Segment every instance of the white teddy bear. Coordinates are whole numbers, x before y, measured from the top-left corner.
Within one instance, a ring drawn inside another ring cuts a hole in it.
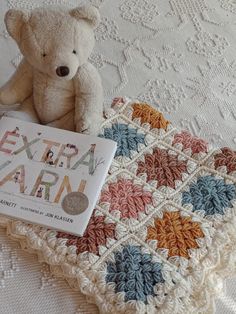
[[[10,10],[6,13],[5,20],[6,26],[9,33],[17,43],[24,58],[12,77],[0,90],[0,104],[5,105],[21,104],[16,111],[9,111],[5,115],[28,121],[36,122],[51,126],[85,133],[96,134],[102,122],[103,100],[103,91],[100,77],[97,70],[87,61],[94,47],[94,28],[100,23],[100,16],[98,10],[92,6],[84,6],[72,9],[58,6],[51,6],[35,9],[31,12],[16,10]]]

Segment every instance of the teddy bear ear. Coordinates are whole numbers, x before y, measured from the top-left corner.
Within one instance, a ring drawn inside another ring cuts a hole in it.
[[[93,6],[89,5],[85,5],[80,7],[75,8],[70,11],[70,15],[78,20],[83,19],[87,21],[95,28],[99,25],[100,21],[100,14],[98,10],[98,9]]]
[[[21,33],[22,26],[28,21],[29,17],[29,13],[25,11],[24,11],[12,9],[8,10],[5,16],[5,22],[8,33],[10,34],[13,39],[14,39],[18,42],[20,41]]]

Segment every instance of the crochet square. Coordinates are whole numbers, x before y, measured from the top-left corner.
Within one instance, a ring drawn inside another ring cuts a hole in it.
[[[151,251],[148,247],[144,247],[134,236],[130,237],[115,247],[111,254],[106,257],[96,269],[96,272],[91,272],[91,281],[96,283],[97,289],[104,294],[104,302],[107,313],[117,307],[121,313],[127,312],[130,313],[138,311],[140,313],[158,311],[158,309],[165,304],[169,294],[175,294],[179,299],[183,296],[185,292],[180,283],[185,281],[172,265],[163,261],[156,253]]]
[[[125,118],[126,117],[117,117],[109,121],[104,124],[99,136],[108,139],[113,140],[117,142],[117,149],[114,160],[123,165],[129,164],[137,155],[141,155],[145,148],[155,141],[155,137],[150,134],[146,132],[141,128]]]
[[[144,151],[143,155],[134,160],[134,161],[128,168],[129,172],[130,171],[157,190],[168,196],[172,195],[177,190],[181,188],[184,183],[197,168],[197,164],[186,156],[173,150],[172,148],[161,142],[156,142],[156,143]]]
[[[236,151],[233,150],[227,147],[223,147],[212,152],[204,163],[205,166],[213,169],[223,174],[231,176],[235,178],[236,178]]]
[[[137,101],[138,102],[133,102],[129,103],[124,107],[123,108],[122,114],[124,115],[134,123],[140,126],[151,133],[157,138],[163,138],[172,132],[174,129],[170,122],[171,121],[166,120],[162,113],[158,111],[148,104]]]
[[[207,253],[208,249],[211,245],[215,231],[209,223],[201,219],[193,213],[183,209],[183,208],[172,202],[166,203],[159,206],[148,219],[144,221],[142,226],[136,230],[137,236],[145,243],[146,243],[161,256],[177,267],[179,272],[184,275],[189,274],[194,267],[199,267],[200,261]]]
[[[108,213],[120,221],[125,224],[132,230],[133,230],[147,218],[155,209],[158,206],[164,201],[164,197],[162,193],[159,192],[155,189],[141,181],[135,176],[128,172],[124,170],[110,177],[106,182],[103,187],[98,205],[98,206],[102,208]]]
[[[91,217],[88,225],[83,237],[79,237],[63,232],[55,231],[50,231],[46,233],[45,238],[53,249],[60,246],[60,253],[67,257],[66,258],[68,263],[74,263],[83,269],[88,269],[92,267],[114,244],[127,234],[125,226],[116,223],[116,221],[112,219],[112,217],[104,215],[99,209],[96,209]]]
[[[171,146],[178,151],[180,151],[189,157],[199,162],[203,161],[207,157],[210,150],[210,147],[208,143],[204,140],[193,135],[188,131],[184,130],[180,131],[181,130],[174,130],[174,131],[162,140]]]
[[[212,222],[215,227],[217,227],[229,221],[235,217],[236,211],[236,182],[223,174],[219,173],[203,168],[199,168],[199,170],[174,197],[173,200],[175,201],[184,208],[193,212],[199,216]]]

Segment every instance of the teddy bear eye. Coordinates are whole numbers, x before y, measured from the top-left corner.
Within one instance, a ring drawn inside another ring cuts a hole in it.
[[[45,57],[46,57],[46,53],[43,53],[42,56]]]
[[[73,50],[73,54],[76,54],[77,53],[76,50]]]

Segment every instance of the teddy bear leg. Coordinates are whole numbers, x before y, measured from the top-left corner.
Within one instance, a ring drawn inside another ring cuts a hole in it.
[[[33,101],[33,97],[31,96],[23,102],[23,104],[19,106],[16,110],[9,111],[5,111],[3,115],[7,117],[10,117],[25,121],[37,123],[40,123],[40,121],[34,108]]]
[[[74,117],[75,115],[74,109],[59,119],[53,121],[47,124],[47,126],[49,126],[62,129],[71,131],[75,131]]]

